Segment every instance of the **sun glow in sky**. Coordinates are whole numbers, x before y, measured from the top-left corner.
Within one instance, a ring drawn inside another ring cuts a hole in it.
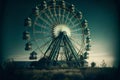
[[[71,36],[71,32],[69,28],[68,29],[67,25],[61,24],[62,25],[57,25],[54,29],[54,34],[56,38],[59,34],[59,32],[64,32],[65,31],[68,37]]]
[[[113,0],[107,1],[109,0],[100,0],[96,2],[95,0],[64,0],[74,4],[77,8],[83,12],[83,14],[88,21],[91,32],[92,43],[92,48],[89,55],[89,59],[87,60],[89,63],[89,64],[94,61],[95,62],[97,63],[97,66],[100,66],[102,60],[105,60],[106,64],[111,67],[113,65],[116,58],[115,55],[116,54],[115,49],[117,45],[117,38],[116,33],[117,35],[118,19],[116,5],[116,4]],[[3,24],[2,28],[3,30],[2,34],[3,32],[3,46],[2,51],[3,49],[3,54],[2,58],[4,59],[13,58],[18,61],[21,60],[19,61],[29,60],[29,53],[31,52],[26,52],[24,49],[25,42],[22,39],[22,33],[24,30],[24,28],[23,23],[25,18],[30,14],[32,9],[36,4],[36,0],[7,0],[6,3],[4,10]],[[41,54],[37,55],[40,56],[40,55]]]

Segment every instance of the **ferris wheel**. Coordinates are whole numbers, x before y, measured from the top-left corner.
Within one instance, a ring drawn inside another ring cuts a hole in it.
[[[25,40],[26,41],[25,48],[26,51],[30,51],[30,55],[29,59],[32,60],[39,58],[39,60],[45,59],[51,64],[52,64],[56,61],[61,62],[59,61],[71,62],[71,61],[78,65],[79,66],[81,66],[81,62],[82,62],[89,57],[88,56],[90,49],[91,46],[90,41],[91,41],[90,34],[90,30],[88,27],[88,23],[86,19],[83,16],[82,12],[76,9],[75,6],[75,5],[68,3],[63,0],[45,0],[47,1],[43,1],[40,5],[39,3],[33,10],[32,15],[25,19],[24,26],[25,26],[25,30],[23,33],[23,40]],[[39,55],[39,57],[36,56]]]

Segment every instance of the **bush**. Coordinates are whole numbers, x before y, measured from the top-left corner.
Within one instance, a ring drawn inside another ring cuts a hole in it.
[[[96,63],[94,62],[93,63],[92,61],[91,66],[93,69],[96,65]]]

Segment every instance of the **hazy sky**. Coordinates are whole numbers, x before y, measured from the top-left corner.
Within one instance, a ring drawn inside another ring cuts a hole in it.
[[[98,64],[96,65],[99,66],[103,59],[104,59],[109,66],[112,66],[113,61],[117,58],[115,57],[117,44],[118,35],[117,37],[118,31],[117,33],[118,23],[118,15],[117,4],[113,1],[115,0],[64,0],[74,4],[77,8],[83,12],[83,16],[88,20],[89,26],[91,30],[92,46],[91,55],[90,53],[88,61],[90,62],[94,61]],[[33,7],[35,7],[36,3],[40,1],[41,0],[6,0],[6,3],[4,9],[3,26],[2,25],[3,33],[2,38],[3,42],[2,46],[3,54],[2,58],[5,59],[10,58],[14,58],[17,60],[27,60],[25,59],[26,57],[28,61],[29,53],[30,52],[26,52],[24,49],[25,42],[22,39],[22,34],[24,30],[24,20],[31,12]]]

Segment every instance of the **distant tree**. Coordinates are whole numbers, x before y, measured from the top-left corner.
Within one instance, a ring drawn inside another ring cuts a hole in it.
[[[102,60],[101,67],[106,67],[107,65],[105,61],[106,60]]]
[[[13,58],[9,58],[11,59],[6,59],[8,60],[4,61],[3,65],[5,70],[12,71],[15,69],[14,60]]]
[[[96,65],[96,63],[94,62],[93,63],[92,61],[91,66],[93,69]]]

